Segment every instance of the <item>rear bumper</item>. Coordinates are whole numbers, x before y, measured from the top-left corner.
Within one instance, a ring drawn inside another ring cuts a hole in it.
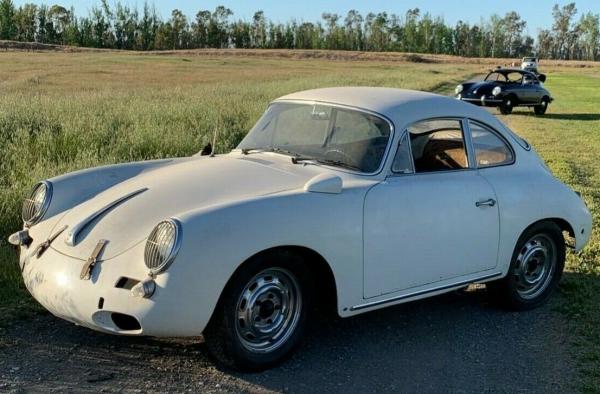
[[[143,243],[119,256],[96,265],[89,280],[80,279],[81,270],[85,262],[79,259],[68,257],[50,248],[39,258],[31,254],[35,246],[21,249],[20,263],[23,268],[23,279],[28,290],[39,303],[56,316],[82,326],[103,332],[122,335],[175,336],[199,336],[210,318],[210,311],[204,311],[201,302],[193,302],[193,311],[189,309],[192,305],[186,305],[176,278],[166,272],[155,277],[156,290],[151,298],[133,297],[129,289],[116,286],[120,278],[125,277],[141,281],[147,278],[143,261]]]

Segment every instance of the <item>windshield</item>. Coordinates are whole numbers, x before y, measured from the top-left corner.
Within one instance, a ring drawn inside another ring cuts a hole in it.
[[[509,83],[522,83],[522,74],[518,72],[490,72],[485,79],[485,81],[493,81]]]
[[[246,151],[256,149],[282,152],[307,160],[311,159],[317,162],[344,167],[366,173],[373,173],[379,168],[388,144],[391,130],[388,122],[380,118],[367,113],[325,105],[288,103],[281,102],[272,104],[240,144],[237,148]]]

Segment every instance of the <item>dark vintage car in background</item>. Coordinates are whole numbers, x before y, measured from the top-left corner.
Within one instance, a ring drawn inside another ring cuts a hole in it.
[[[544,115],[548,106],[553,100],[550,92],[542,85],[546,78],[544,74],[537,74],[525,70],[509,68],[499,68],[489,72],[483,81],[470,81],[457,86],[455,90],[455,98],[481,106],[498,107],[502,114],[510,114],[515,106],[533,107],[536,115]]]

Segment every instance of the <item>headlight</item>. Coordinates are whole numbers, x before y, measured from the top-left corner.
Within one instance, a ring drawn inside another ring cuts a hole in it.
[[[167,220],[160,222],[152,231],[146,242],[144,257],[146,265],[154,275],[166,270],[175,258],[180,247],[182,235],[181,225],[178,220],[172,218]]]
[[[464,88],[463,89],[463,85],[458,85],[455,89],[455,94],[458,94],[462,92]]]
[[[500,86],[495,87],[492,91],[492,93],[494,96],[498,96],[501,92],[502,90]]]
[[[46,180],[35,185],[26,199],[24,200],[22,208],[22,220],[28,227],[38,222],[43,217],[47,210],[52,196],[52,184]]]

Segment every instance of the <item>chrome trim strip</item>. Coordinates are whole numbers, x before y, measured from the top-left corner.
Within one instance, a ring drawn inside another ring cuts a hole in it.
[[[486,99],[482,101],[480,98],[466,98],[462,97],[457,100],[459,100],[464,101],[490,103],[501,103],[502,101],[503,100],[493,99]]]
[[[418,296],[422,295],[455,287],[458,287],[469,284],[484,280],[491,279],[501,276],[503,274],[500,272],[494,274],[488,275],[482,277],[469,280],[447,285],[442,286],[430,289],[417,291],[415,292],[402,295],[388,299],[357,305],[350,308],[351,311],[359,310],[376,306],[397,301]]]
[[[111,202],[90,215],[86,218],[74,226],[72,228],[68,233],[65,239],[65,243],[70,246],[75,246],[76,242],[76,238],[79,232],[83,230],[88,224],[98,217],[114,207],[127,200],[149,189],[147,187],[132,192],[125,195],[116,200]]]
[[[465,146],[465,150],[467,155],[467,159],[468,167],[473,169],[477,169],[477,163],[475,155],[475,151],[472,139],[471,131],[468,119],[464,118],[460,120],[463,133],[463,138]]]

